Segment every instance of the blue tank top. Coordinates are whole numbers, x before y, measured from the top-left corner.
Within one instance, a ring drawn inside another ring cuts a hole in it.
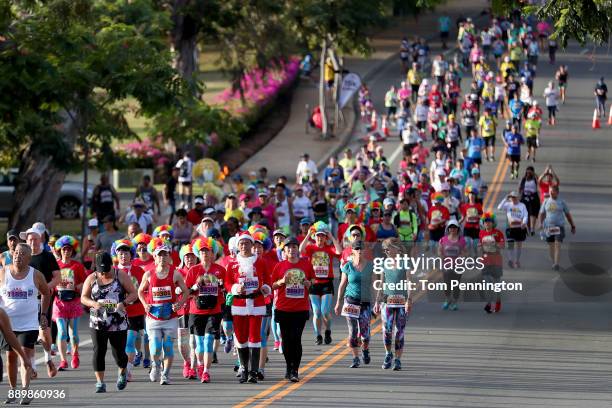
[[[393,237],[397,237],[397,232],[394,226],[392,226],[392,228],[388,230],[383,228],[382,224],[380,224],[378,230],[377,228],[376,237],[378,239],[384,239]]]
[[[9,251],[8,250],[4,252],[1,255],[4,260],[4,264],[8,266],[8,265],[12,264],[12,258]]]

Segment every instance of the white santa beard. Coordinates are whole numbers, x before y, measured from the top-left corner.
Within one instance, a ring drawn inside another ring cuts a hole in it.
[[[249,257],[245,257],[239,254],[238,253],[236,260],[239,266],[239,271],[241,275],[252,277],[254,274],[254,264],[257,260],[257,256],[253,255]]]

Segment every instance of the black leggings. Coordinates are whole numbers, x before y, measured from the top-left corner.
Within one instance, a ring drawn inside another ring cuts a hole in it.
[[[462,278],[462,274],[458,274],[452,270],[444,270],[443,272],[444,276],[444,280],[446,284],[445,295],[447,300],[453,300],[456,302],[458,301],[461,292],[457,284],[451,291],[452,281],[456,281],[460,282]]]
[[[105,372],[105,360],[108,342],[110,342],[113,356],[118,367],[122,369],[126,368],[128,360],[125,350],[127,337],[127,330],[117,331],[110,331],[98,330],[90,328],[90,332],[93,344],[93,367],[95,372]]]
[[[279,322],[283,346],[283,352],[287,367],[287,370],[298,371],[302,356],[302,335],[306,322],[309,317],[309,312],[287,312],[275,310],[275,321]]]

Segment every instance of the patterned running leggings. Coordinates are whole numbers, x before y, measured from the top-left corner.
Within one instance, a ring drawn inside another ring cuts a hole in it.
[[[371,307],[369,303],[362,303],[359,318],[352,318],[346,317],[349,331],[349,344],[351,348],[359,347],[359,340],[361,340],[361,348],[365,350],[369,349],[370,333]]]
[[[390,347],[393,343],[393,333],[395,327],[395,351],[403,350],[404,344],[404,335],[407,319],[407,315],[404,307],[389,307],[383,302],[381,312],[381,316],[383,324],[382,328],[383,330],[383,337],[385,346]]]

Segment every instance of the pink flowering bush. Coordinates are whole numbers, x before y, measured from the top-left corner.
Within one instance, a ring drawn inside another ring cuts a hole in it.
[[[235,90],[230,87],[216,97],[217,102],[234,115],[243,117],[256,116],[262,108],[274,101],[280,92],[293,83],[299,72],[299,64],[300,62],[298,58],[292,58],[287,61],[280,62],[277,67],[268,70],[258,69],[253,69],[243,76],[240,83],[243,90],[244,100],[243,101],[239,90]]]
[[[146,138],[139,141],[133,141],[119,146],[114,150],[119,154],[128,162],[128,167],[137,167],[142,168],[161,167],[166,165],[171,162],[171,154],[165,151],[163,145],[162,137],[158,137],[153,139]]]

